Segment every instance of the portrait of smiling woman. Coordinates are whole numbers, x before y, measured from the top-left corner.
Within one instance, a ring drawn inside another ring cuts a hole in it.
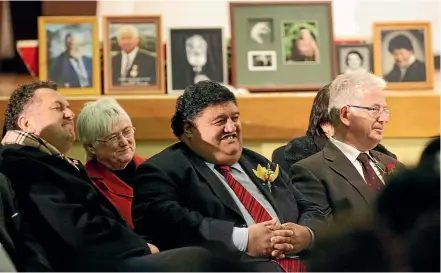
[[[87,156],[86,170],[96,188],[102,192],[106,197],[118,210],[129,226],[133,228],[131,213],[133,194],[131,182],[136,170],[139,165],[143,163],[146,159],[135,154],[136,143],[134,138],[135,130],[129,116],[114,98],[104,98],[93,102],[86,103],[79,115],[77,123],[79,138],[86,152]]]

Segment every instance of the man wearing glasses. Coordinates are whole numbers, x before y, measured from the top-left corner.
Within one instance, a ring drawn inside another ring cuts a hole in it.
[[[321,206],[322,210],[332,217],[336,223],[352,221],[356,216],[363,217],[364,213],[369,213],[369,209],[377,193],[385,184],[394,171],[405,166],[387,155],[371,150],[382,141],[384,127],[389,122],[390,112],[387,106],[384,91],[386,84],[384,80],[370,73],[363,72],[339,75],[332,83],[330,87],[330,98],[328,110],[330,115],[331,122],[334,127],[334,136],[330,138],[322,151],[294,164],[291,168],[291,180],[307,199]]]

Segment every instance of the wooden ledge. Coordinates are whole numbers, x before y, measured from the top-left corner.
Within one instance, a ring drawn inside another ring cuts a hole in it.
[[[243,130],[244,139],[250,141],[285,141],[297,136],[304,135],[308,124],[310,111],[315,92],[298,93],[256,94],[238,96],[238,100]],[[390,121],[385,130],[385,138],[423,138],[435,136],[440,134],[440,94],[432,92],[420,92],[387,92],[387,101],[392,113]],[[154,140],[171,141],[176,140],[170,127],[170,120],[174,112],[176,96],[115,96],[131,117],[135,127],[137,128],[136,135],[137,140]],[[78,114],[85,102],[93,100],[98,97],[69,97],[69,101],[74,112]],[[0,112],[4,113],[7,97],[3,97],[0,103]]]

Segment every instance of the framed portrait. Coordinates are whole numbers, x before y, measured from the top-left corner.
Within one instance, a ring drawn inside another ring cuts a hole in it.
[[[332,25],[332,10],[331,1],[291,2],[250,2],[230,2],[232,70],[232,84],[237,87],[247,89],[253,92],[306,91],[315,91],[332,80],[337,73],[335,58],[336,58]]]
[[[383,77],[388,83],[388,89],[393,90],[433,89],[434,85],[434,62],[431,26],[430,22],[388,22],[384,23],[375,23],[373,28],[374,36],[374,73]]]
[[[104,93],[109,94],[165,94],[164,59],[162,47],[161,28],[161,16],[109,16],[104,18],[103,29],[104,79]]]
[[[341,45],[336,45],[338,68],[338,74],[360,72],[373,72],[373,59],[372,44],[339,44]]]
[[[226,45],[222,28],[171,28],[168,32],[167,61],[167,90],[168,94],[178,93],[183,90],[189,85],[204,80],[210,80],[224,84],[227,84],[227,60]]]
[[[56,82],[61,93],[65,95],[97,95],[101,94],[101,77],[100,54],[98,35],[98,26],[96,17],[68,17],[42,16],[38,18],[39,48],[39,79]]]

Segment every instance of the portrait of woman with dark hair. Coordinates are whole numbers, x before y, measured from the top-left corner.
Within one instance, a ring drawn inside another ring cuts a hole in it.
[[[366,69],[363,67],[364,59],[363,55],[358,51],[356,50],[352,50],[347,53],[346,58],[346,62],[347,68],[345,72],[346,73],[362,72],[366,72]]]
[[[371,72],[373,69],[372,44],[360,44],[356,45],[350,44],[342,44],[336,46],[338,62],[338,68],[339,74],[355,73],[360,72]]]

